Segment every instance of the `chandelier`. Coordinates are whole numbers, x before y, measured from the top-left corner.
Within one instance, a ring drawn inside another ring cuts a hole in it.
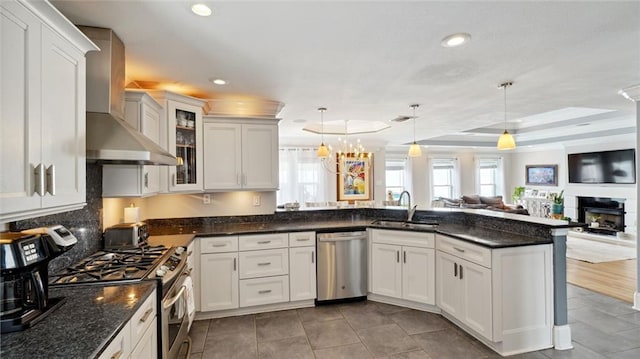
[[[413,109],[413,142],[410,147],[408,152],[408,156],[411,157],[419,157],[423,154],[422,153],[420,146],[416,143],[415,137],[416,133],[415,128],[416,115],[415,112],[417,107],[419,107],[419,104],[413,104],[409,107]]]
[[[499,138],[497,144],[497,148],[500,150],[504,150],[515,149],[516,145],[515,141],[513,137],[507,130],[507,107],[506,92],[507,88],[513,84],[512,82],[506,82],[499,85],[498,88],[504,88],[504,130],[503,134]]]
[[[354,143],[349,141],[348,119],[344,121],[344,137],[338,137],[337,149],[335,153],[332,145],[325,145],[324,138],[324,120],[323,115],[327,108],[321,106],[318,110],[321,116],[321,144],[317,151],[317,156],[321,161],[322,167],[330,173],[342,175],[347,174],[349,171],[346,159],[361,160],[369,161],[372,156],[372,152],[367,152],[359,139]]]

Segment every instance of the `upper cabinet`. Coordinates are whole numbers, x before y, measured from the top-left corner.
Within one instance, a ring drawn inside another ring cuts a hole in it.
[[[266,191],[277,190],[279,184],[278,169],[278,119],[228,118],[205,116],[204,121],[204,190],[211,191],[247,190]]]
[[[0,94],[0,134],[2,150],[0,154],[1,171],[0,176],[0,221],[10,221],[83,208],[86,200],[85,177],[85,98],[86,68],[85,55],[87,51],[98,50],[96,46],[54,8],[48,2],[36,1],[0,1],[1,51],[0,72],[1,83]]]
[[[153,195],[160,192],[160,167],[149,165],[103,165],[103,197],[141,197]],[[125,121],[134,128],[156,143],[160,143],[160,134],[163,124],[161,119],[163,110],[161,105],[145,92],[128,90],[125,94]]]
[[[161,127],[159,144],[164,147],[178,159],[178,165],[160,169],[160,186],[162,192],[201,192],[203,188],[203,138],[202,134],[203,126],[202,117],[205,100],[195,98],[165,91],[150,91],[149,94],[157,100],[164,108],[162,121],[165,125]]]

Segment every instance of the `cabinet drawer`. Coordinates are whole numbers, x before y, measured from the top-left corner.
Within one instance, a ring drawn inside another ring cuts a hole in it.
[[[288,248],[283,248],[281,249],[275,249],[256,251],[239,252],[239,271],[240,279],[255,278],[259,277],[283,275],[288,274]]]
[[[200,253],[216,253],[231,252],[238,251],[238,236],[225,236],[221,237],[204,237],[200,238]]]
[[[491,268],[491,249],[476,245],[446,236],[438,234],[436,236],[436,245],[438,250],[442,251],[488,268]]]
[[[130,323],[128,322],[120,331],[116,336],[108,345],[106,349],[100,354],[99,359],[128,358],[130,353],[132,344],[131,343],[131,338]]]
[[[267,304],[285,302],[289,302],[289,279],[287,275],[274,277],[239,280],[240,303],[240,307],[244,307]]]
[[[274,234],[247,235],[239,237],[239,248],[241,251],[250,250],[255,250],[277,248],[284,248],[288,247],[288,234],[284,233],[278,233]]]
[[[378,243],[426,248],[435,248],[435,233],[423,232],[401,231],[374,229],[369,232],[373,243]]]
[[[315,242],[316,236],[315,232],[297,232],[295,233],[289,233],[288,237],[289,241],[289,247],[315,246]]]
[[[137,310],[132,317],[130,321],[131,325],[131,342],[134,343],[138,343],[138,342],[147,329],[151,324],[156,316],[157,310],[156,306],[157,296],[155,289],[145,301]]]

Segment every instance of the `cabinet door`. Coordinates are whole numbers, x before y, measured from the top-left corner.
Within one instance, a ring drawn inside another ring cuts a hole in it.
[[[310,299],[316,299],[316,276],[315,253],[315,247],[308,246],[306,247],[295,247],[289,249],[289,256],[290,264],[289,269],[290,291],[290,301]]]
[[[403,254],[402,285],[403,299],[434,305],[435,303],[435,258],[434,249],[411,247],[402,246]]]
[[[151,107],[149,104],[141,103],[140,108],[140,112],[141,126],[140,131],[147,137],[157,143],[159,143],[160,137],[161,115],[159,111]],[[159,166],[143,166],[143,177],[142,181],[143,185],[143,194],[157,193],[160,191]]]
[[[169,192],[192,191],[202,191],[203,187],[203,183],[202,116],[202,109],[196,106],[185,104],[168,99],[167,104],[168,150],[178,158],[179,165],[169,167]]]
[[[239,303],[238,298],[238,253],[220,253],[218,254],[207,254],[201,255],[200,268],[201,277],[200,283],[201,301],[200,299],[201,311],[208,311],[238,308]]]
[[[457,318],[461,317],[461,298],[460,300],[462,286],[458,277],[458,268],[459,270],[458,258],[443,252],[437,250],[436,259],[436,291],[437,295],[436,302],[438,307]]]
[[[278,133],[276,125],[254,125],[244,124],[242,127],[242,183],[244,189],[277,189],[279,185],[279,176],[278,165],[279,161],[278,142]]]
[[[84,55],[66,40],[54,33],[47,27],[42,26],[42,111],[42,162],[47,168],[47,194],[42,198],[44,208],[86,202],[86,188],[85,119],[85,96],[86,76]]]
[[[463,315],[462,321],[487,339],[492,340],[492,305],[491,290],[492,286],[491,277],[491,270],[473,263],[459,259],[459,277],[463,287],[462,291],[463,307],[462,311]]]
[[[24,211],[41,208],[41,197],[34,192],[36,178],[33,170],[40,162],[41,151],[40,130],[40,115],[39,110],[40,92],[36,90],[40,87],[40,21],[17,2],[1,1],[0,6],[0,83],[0,162],[2,166],[0,173],[0,214]]]
[[[135,346],[132,352],[130,358],[158,358],[157,331],[157,320],[155,316],[151,324]]]
[[[242,148],[241,125],[237,124],[221,123],[204,123],[204,166],[205,170],[204,179],[204,189],[211,190],[238,189],[242,187]]]
[[[398,298],[402,298],[402,265],[400,260],[401,250],[400,246],[373,243],[372,248],[372,293]]]

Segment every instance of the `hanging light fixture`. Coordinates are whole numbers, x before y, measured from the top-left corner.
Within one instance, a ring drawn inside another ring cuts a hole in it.
[[[324,143],[324,127],[323,114],[327,109],[328,108],[321,107],[317,109],[320,113],[321,117],[321,135],[322,137],[321,144],[317,151],[317,157],[323,159],[328,158],[330,155],[330,151]]]
[[[416,112],[416,108],[419,107],[419,104],[413,104],[409,107],[413,109],[413,142],[409,149],[408,154],[409,157],[420,157],[422,154],[421,147],[416,143],[415,136],[416,130],[415,132]]]
[[[516,145],[515,141],[513,137],[507,130],[507,111],[506,92],[507,88],[513,84],[512,82],[506,82],[499,85],[498,88],[504,88],[504,130],[503,134],[499,138],[497,144],[497,148],[500,150],[504,150],[515,149]]]

